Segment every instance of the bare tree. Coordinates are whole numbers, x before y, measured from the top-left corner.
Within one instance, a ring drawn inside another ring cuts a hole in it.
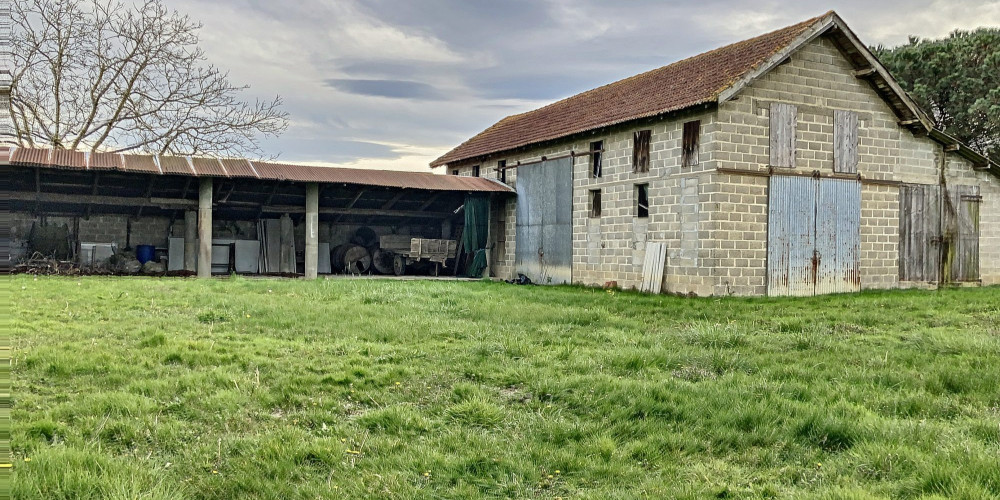
[[[268,101],[245,102],[239,95],[249,87],[231,84],[226,73],[207,63],[203,51],[198,47],[200,24],[187,16],[168,10],[160,0],[147,0],[141,5],[127,6],[112,0],[16,0],[12,15],[14,28],[11,105],[16,141],[22,145],[96,151],[142,151],[165,154],[233,156],[260,156],[259,138],[281,134],[287,126],[287,114],[281,110],[281,97]]]

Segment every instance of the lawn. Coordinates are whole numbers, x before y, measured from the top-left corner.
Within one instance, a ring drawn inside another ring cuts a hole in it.
[[[570,287],[526,287],[484,282],[440,282],[133,279],[111,278],[39,278],[3,277],[11,296],[13,469],[8,469],[14,498],[64,499],[567,498],[946,498],[969,499],[1000,498],[1000,288],[879,292],[800,299],[680,298]]]

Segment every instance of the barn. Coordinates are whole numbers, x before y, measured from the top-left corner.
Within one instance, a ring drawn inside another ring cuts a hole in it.
[[[489,246],[494,274],[505,279],[522,274],[537,283],[578,283],[702,295],[807,295],[875,289],[1000,284],[1000,167],[935,127],[835,11],[819,17],[591,90],[532,111],[505,118],[431,163],[451,176],[489,176],[515,188],[518,195],[494,206]]]
[[[164,266],[158,273],[271,275],[316,277],[321,274],[465,274],[478,253],[484,253],[488,207],[513,194],[512,188],[495,180],[419,173],[319,167],[246,160],[156,155],[97,153],[20,147],[0,149],[0,168],[8,182],[3,235],[4,265],[16,265],[36,255],[71,266],[72,272],[135,273],[139,270],[108,262],[155,262]]]

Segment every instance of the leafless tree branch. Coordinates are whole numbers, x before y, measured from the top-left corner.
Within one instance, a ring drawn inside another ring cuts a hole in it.
[[[249,87],[231,84],[227,73],[208,63],[198,44],[201,25],[187,16],[168,10],[161,0],[147,0],[137,7],[110,0],[21,0],[14,2],[14,70],[12,74],[11,103],[16,139],[24,146],[47,145],[52,147],[96,151],[125,151],[222,156],[261,156],[260,138],[279,135],[287,126],[287,114],[281,110],[281,97],[265,101],[244,101],[240,97]]]

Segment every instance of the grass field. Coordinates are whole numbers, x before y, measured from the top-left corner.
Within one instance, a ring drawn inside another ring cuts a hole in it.
[[[475,282],[318,281],[22,278],[3,278],[11,293],[13,496],[20,499],[190,499],[439,498],[513,497],[534,498],[1000,498],[1000,288],[887,292],[803,299],[690,299],[566,287],[527,287]]]

